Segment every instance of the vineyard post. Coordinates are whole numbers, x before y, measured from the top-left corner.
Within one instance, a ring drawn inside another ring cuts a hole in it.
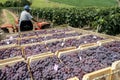
[[[39,12],[37,12],[37,22],[39,19]]]
[[[34,8],[31,12],[31,15],[34,16],[33,14]]]

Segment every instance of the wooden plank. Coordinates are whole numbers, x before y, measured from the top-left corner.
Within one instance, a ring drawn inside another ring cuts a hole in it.
[[[66,80],[79,80],[79,78],[75,77],[71,78]]]
[[[117,37],[105,34],[95,32],[86,30],[75,28],[74,28],[70,26],[69,27],[77,32],[85,34],[88,34],[97,35],[97,36],[109,39],[117,39]]]
[[[79,49],[70,49],[72,50],[63,51],[56,54],[54,54],[58,56],[59,59],[62,55],[72,54],[70,53],[79,52],[81,50]]]
[[[60,53],[68,51],[75,50],[77,48],[73,46],[74,47],[67,47],[59,50],[55,52],[55,56],[56,54],[58,57],[59,53]]]
[[[115,62],[112,64],[112,79],[110,80],[120,80],[120,60]]]
[[[46,44],[43,42],[39,43],[41,42],[35,42],[37,43],[33,43],[25,44],[21,45],[21,47],[25,47],[30,46],[41,44]]]
[[[83,44],[78,47],[80,50],[87,49],[94,47],[97,47],[99,45],[95,43],[89,43],[87,44]]]
[[[109,43],[116,40],[112,39],[105,39],[107,40],[102,40],[97,42],[98,45],[101,46],[105,44]]]
[[[3,60],[0,61],[0,68],[2,68],[6,65],[12,65],[17,62],[21,61],[25,61],[23,60],[25,59],[18,56],[17,57],[9,59]]]
[[[96,78],[97,80],[111,80],[111,75],[109,75],[109,74],[111,74],[111,67],[108,67],[100,70],[102,70],[94,71],[95,72],[89,73],[83,76],[83,79],[82,80],[95,80]],[[97,79],[98,77],[102,77],[103,78]],[[108,75],[107,74],[108,74]],[[103,76],[103,77],[102,77]]]
[[[20,49],[22,54],[18,56],[19,55],[12,57],[10,57],[5,59],[1,59],[0,61],[1,63],[5,62],[9,61],[7,62],[11,61],[22,58],[24,55],[22,47],[16,46],[13,46],[9,47],[4,47],[0,48],[1,49],[8,49],[15,48]],[[15,54],[15,53],[14,52],[14,54]]]

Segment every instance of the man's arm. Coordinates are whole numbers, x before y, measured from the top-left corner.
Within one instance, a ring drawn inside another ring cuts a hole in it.
[[[33,18],[31,19],[35,22],[39,22]]]

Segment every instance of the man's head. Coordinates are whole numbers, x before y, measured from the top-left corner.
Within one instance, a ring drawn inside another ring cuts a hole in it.
[[[24,11],[25,10],[29,12],[31,9],[29,5],[25,5],[24,7]]]

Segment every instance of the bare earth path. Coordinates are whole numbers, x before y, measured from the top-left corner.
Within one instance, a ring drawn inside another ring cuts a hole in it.
[[[5,10],[12,15],[14,19],[15,20],[19,19],[18,18],[14,13],[8,10]]]
[[[18,19],[16,15],[10,11],[5,9],[4,8],[2,12],[3,18],[3,24],[0,26],[3,26],[11,24],[11,22],[10,22],[8,17],[7,14],[8,13],[12,15],[14,19],[14,21]],[[7,28],[11,34],[12,32],[13,34],[13,29],[11,28]],[[12,24],[15,29],[15,21],[14,24]]]
[[[0,26],[6,27],[4,26],[10,24],[10,22],[7,16],[6,10],[4,8],[2,11],[2,17],[3,15],[2,21],[3,19],[3,24]],[[13,34],[13,30],[11,28],[7,28],[11,34],[12,32]]]
[[[9,24],[9,21],[7,17],[6,10],[4,9],[3,8],[2,12],[4,23],[5,24]]]

